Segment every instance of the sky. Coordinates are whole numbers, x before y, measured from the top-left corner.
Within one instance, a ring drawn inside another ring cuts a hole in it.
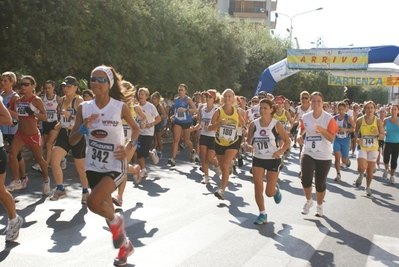
[[[312,42],[317,43],[318,36],[322,38],[324,47],[346,47],[352,45],[355,47],[364,47],[386,45],[394,45],[399,46],[399,0],[291,0],[278,0],[277,8],[277,12],[293,17],[297,14],[322,7],[324,9],[296,16],[292,21],[293,30],[292,33],[292,39],[295,44],[294,37],[297,37],[301,49],[316,47]],[[290,37],[286,29],[290,27],[290,19],[285,16],[279,15],[275,33],[281,37]],[[276,17],[272,12],[272,20]]]

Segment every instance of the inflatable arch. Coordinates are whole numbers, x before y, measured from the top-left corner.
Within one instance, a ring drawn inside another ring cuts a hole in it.
[[[296,70],[288,69],[287,63],[287,59],[284,59],[270,66],[266,69],[262,73],[259,78],[258,84],[255,93],[256,96],[260,91],[265,91],[269,93],[273,93],[276,83],[300,71],[301,70]],[[399,47],[391,45],[389,46],[363,47],[359,47],[341,48],[344,49],[369,49],[368,58],[368,64],[379,63],[394,63],[399,66]]]

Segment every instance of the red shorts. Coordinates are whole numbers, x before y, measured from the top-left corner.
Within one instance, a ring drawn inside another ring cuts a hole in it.
[[[17,137],[21,139],[26,144],[31,147],[37,147],[42,145],[42,139],[40,133],[40,132],[35,133],[37,134],[31,135],[26,135],[22,134],[17,130],[16,134],[15,132],[15,137]]]

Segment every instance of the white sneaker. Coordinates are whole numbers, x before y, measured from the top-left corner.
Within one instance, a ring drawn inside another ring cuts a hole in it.
[[[196,152],[194,149],[190,152],[190,162],[195,162]]]
[[[318,217],[322,217],[323,215],[323,205],[317,205],[315,214],[314,215]]]
[[[391,184],[395,184],[395,177],[393,176],[390,177],[390,182]]]
[[[203,180],[200,182],[203,184],[208,184],[210,181],[210,177],[206,176],[204,176]]]
[[[214,166],[214,170],[216,174],[220,177],[222,176],[222,172],[220,168],[220,166]]]
[[[385,181],[386,180],[388,179],[388,173],[389,173],[388,169],[385,169],[382,177]]]
[[[141,170],[140,173],[140,177],[142,178],[146,178],[148,176],[148,172],[147,172],[146,168],[145,168]]]
[[[313,200],[311,199],[309,200],[307,200],[304,205],[301,212],[303,215],[307,215],[308,214],[310,209],[313,205]]]
[[[6,186],[6,189],[11,192],[12,191],[16,190],[20,190],[24,188],[23,187],[21,180],[12,180],[8,186]]]
[[[12,223],[9,219],[8,224],[6,230],[5,229],[6,235],[6,241],[7,241],[11,242],[16,240],[17,239],[19,235],[19,231],[24,221],[18,214],[15,219]]]
[[[50,179],[48,178],[47,182],[43,182],[42,187],[42,191],[43,195],[49,195],[51,190],[50,185]]]
[[[154,164],[158,164],[159,160],[159,158],[157,154],[157,150],[155,149],[152,150],[152,154],[151,158]]]
[[[366,187],[365,189],[365,193],[367,196],[371,196],[372,194],[371,195],[371,191],[370,187]]]
[[[63,168],[63,170],[66,169],[67,165],[67,159],[64,157],[61,162],[60,165],[62,170]]]
[[[40,165],[37,163],[31,167],[32,169],[37,171],[42,172]]]

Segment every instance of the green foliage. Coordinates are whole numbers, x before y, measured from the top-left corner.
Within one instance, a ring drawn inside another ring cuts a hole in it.
[[[83,88],[88,86],[83,81],[88,80],[91,70],[98,65],[103,64],[112,66],[128,80],[140,87],[147,87],[152,91],[175,91],[179,83],[187,84],[190,92],[206,90],[212,88],[222,91],[226,88],[231,88],[240,95],[252,96],[257,85],[258,79],[264,69],[286,57],[287,40],[270,36],[269,30],[251,23],[236,21],[232,23],[227,16],[223,20],[211,0],[79,0],[20,0],[16,1],[0,0],[0,70],[5,71],[10,70],[34,76],[39,85],[49,79],[60,81],[67,75],[72,75],[79,79]],[[281,94],[297,102],[302,89],[311,92],[318,90],[329,100],[341,100],[345,95],[342,88],[327,86],[327,73],[320,71],[303,71],[278,83],[274,95]],[[349,98],[363,99],[371,96],[360,89],[353,90],[348,89]],[[388,97],[376,89],[374,96],[380,95],[381,102],[385,102]]]

